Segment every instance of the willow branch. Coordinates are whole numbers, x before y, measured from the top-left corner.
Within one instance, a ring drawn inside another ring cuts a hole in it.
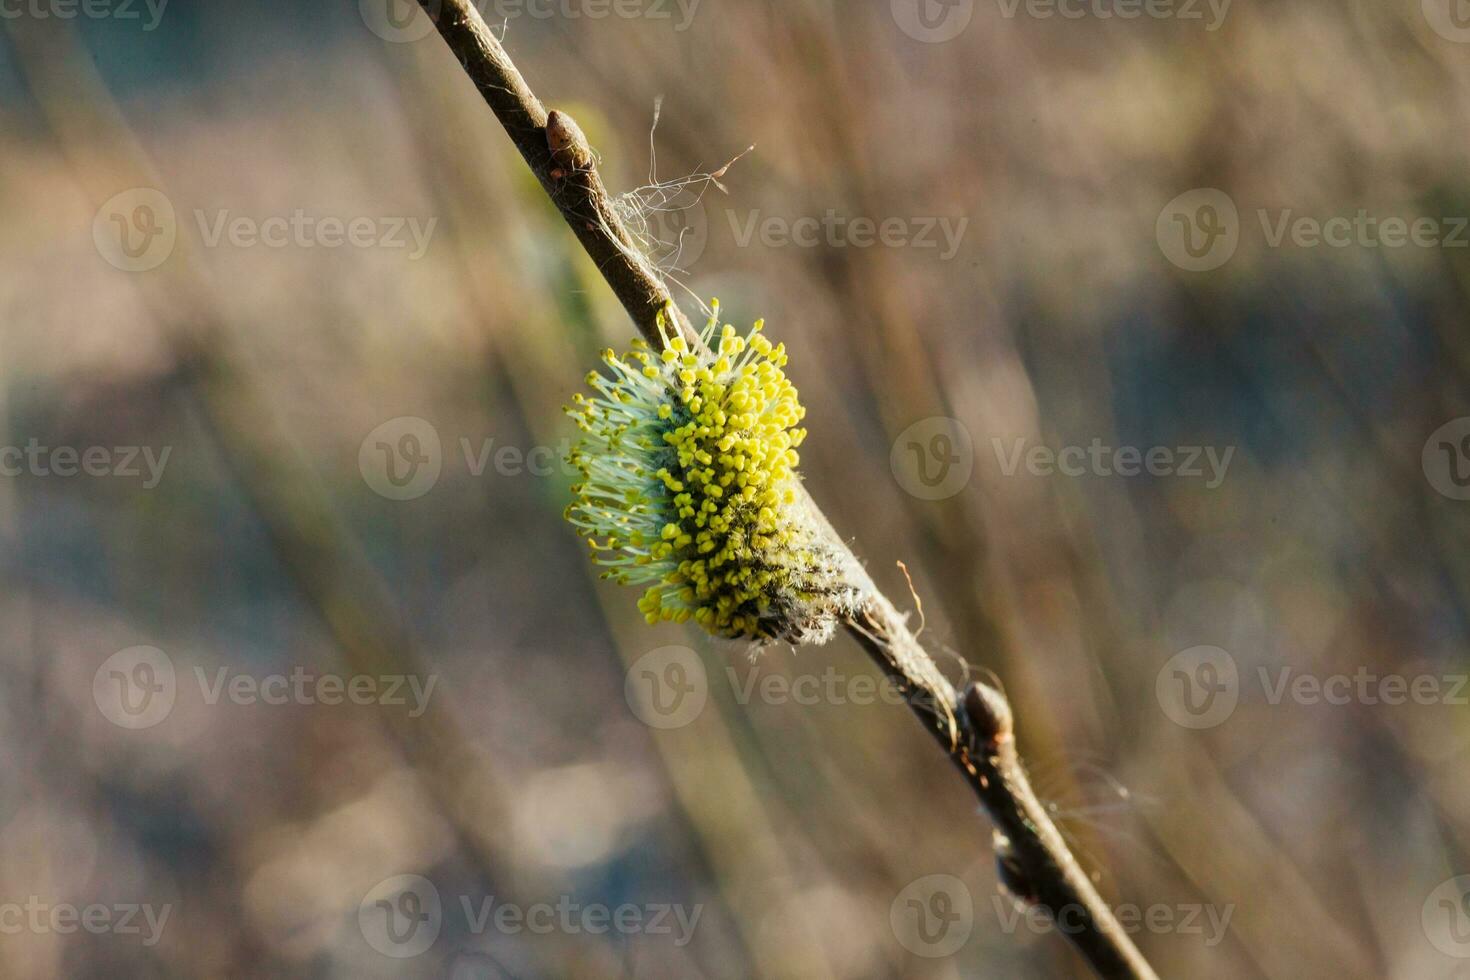
[[[803,501],[865,588],[869,599],[845,626],[883,672],[905,692],[908,703],[976,793],[995,824],[994,838],[1001,879],[1014,895],[1049,912],[1099,977],[1156,980],[1156,975],[1132,943],[1071,852],[1029,783],[1015,745],[1011,708],[1002,693],[989,685],[973,684],[960,697],[906,626],[905,618],[879,591],[809,496]],[[579,130],[562,114],[549,115],[469,0],[420,0],[420,3],[644,337],[653,345],[662,345],[657,326],[660,312],[673,310],[681,333],[695,337],[658,273],[635,244],[613,206]]]
[[[423,7],[552,201],[556,204],[579,241],[642,333],[657,341],[656,321],[659,311],[671,303],[669,293],[617,216],[595,166],[589,160],[569,161],[570,166],[561,166],[551,152],[546,130],[548,112],[530,88],[473,4],[462,0],[420,0]],[[680,324],[681,332],[694,336],[686,320]]]

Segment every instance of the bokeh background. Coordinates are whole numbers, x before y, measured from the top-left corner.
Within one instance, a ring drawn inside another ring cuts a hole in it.
[[[909,711],[873,694],[875,671],[852,641],[760,653],[639,620],[633,592],[599,582],[561,514],[572,478],[556,462],[573,430],[560,410],[604,346],[625,346],[632,328],[439,39],[401,3],[27,3],[0,20],[0,445],[40,454],[0,476],[0,973],[18,977],[1084,977],[1085,967],[1053,930],[1022,916],[997,887],[986,817]],[[811,491],[896,603],[923,610],[925,636],[952,677],[993,676],[1014,700],[1023,754],[1064,829],[1163,977],[1470,977],[1470,732],[1467,709],[1470,231],[1470,19],[1448,1],[1266,0],[1150,6],[969,2],[568,1],[484,8],[538,95],[577,117],[687,304],[716,295],[737,324],[765,316],[810,410],[802,470]],[[1092,446],[1213,450],[1224,472],[1183,458],[1128,477],[1089,463],[1072,476],[1013,454]],[[1364,215],[1332,244],[1277,229]],[[312,229],[271,245],[249,235],[299,213]],[[1392,245],[1387,219],[1427,219],[1417,241]],[[573,911],[534,931],[513,917],[538,907]],[[321,220],[359,221],[359,241],[342,245]],[[355,703],[323,703],[354,675],[367,678]],[[715,186],[702,178],[755,143]],[[623,928],[585,928],[625,905]]]

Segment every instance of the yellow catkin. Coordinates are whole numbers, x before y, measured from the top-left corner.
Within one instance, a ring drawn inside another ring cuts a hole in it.
[[[692,351],[681,337],[667,337],[666,320],[659,321],[664,347],[656,353],[640,342],[628,354],[603,353],[612,375],[590,374],[591,397],[577,396],[567,410],[584,436],[569,457],[582,474],[566,516],[587,540],[595,562],[606,567],[605,576],[627,584],[649,583],[637,606],[649,622],[694,620],[713,634],[766,639],[782,632],[781,611],[811,600],[815,584],[810,534],[790,515],[805,411],[783,370],[787,356],[783,345],[771,345],[760,321],[742,338],[731,324],[718,328],[718,300],[701,336],[703,351]]]

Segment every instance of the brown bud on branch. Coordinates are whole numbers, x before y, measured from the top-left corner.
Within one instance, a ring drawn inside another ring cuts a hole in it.
[[[587,170],[593,165],[593,155],[585,136],[576,122],[565,112],[550,110],[546,125],[547,142],[553,158],[560,167],[572,170]]]

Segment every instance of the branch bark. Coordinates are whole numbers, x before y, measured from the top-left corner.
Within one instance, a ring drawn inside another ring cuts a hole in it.
[[[658,312],[672,303],[668,290],[632,239],[613,207],[594,164],[563,166],[553,157],[547,136],[548,113],[526,82],[473,4],[464,0],[419,0],[436,27],[582,245],[644,336],[659,344],[656,326]],[[679,329],[691,339],[696,336],[681,313]]]
[[[880,669],[905,692],[910,707],[972,787],[995,824],[994,838],[1001,879],[1014,895],[1047,911],[1099,977],[1157,980],[1156,974],[1138,951],[1071,852],[1029,783],[1015,744],[1011,709],[1002,692],[986,684],[971,684],[961,698],[905,624],[905,618],[877,589],[808,495],[804,503],[862,580],[871,598],[845,626]],[[656,324],[660,311],[672,311],[680,331],[693,341],[695,335],[660,277],[635,244],[618,215],[589,156],[574,145],[569,153],[561,126],[553,127],[557,153],[548,140],[548,114],[470,0],[419,0],[423,8],[647,341],[661,346]]]

